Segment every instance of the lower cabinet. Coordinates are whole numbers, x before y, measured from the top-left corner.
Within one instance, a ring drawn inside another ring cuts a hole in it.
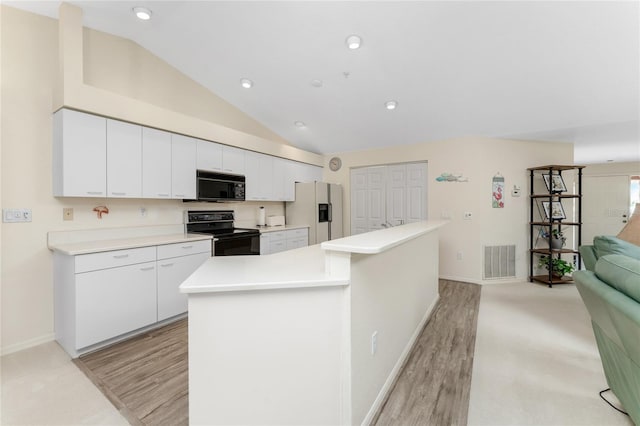
[[[160,321],[178,315],[187,311],[188,300],[187,295],[179,292],[179,285],[183,282],[206,260],[212,255],[209,248],[209,252],[186,256],[181,257],[158,260],[157,264],[158,268],[157,291],[157,320]]]
[[[260,255],[271,254],[293,249],[308,246],[308,228],[301,228],[299,229],[294,229],[261,233],[260,240]]]
[[[79,349],[151,324],[157,321],[156,306],[156,261],[145,263],[76,274],[76,302],[77,306],[76,319],[76,345]]]
[[[179,285],[211,256],[211,240],[203,240],[190,242],[94,253],[72,256],[54,252],[54,310],[56,339],[72,357],[76,357],[118,337],[186,312],[187,308],[187,296],[179,292]]]

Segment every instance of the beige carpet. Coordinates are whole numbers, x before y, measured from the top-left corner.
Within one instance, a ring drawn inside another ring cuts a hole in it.
[[[482,289],[471,386],[468,420],[468,425],[633,425],[628,417],[615,411],[600,399],[598,392],[607,387],[587,312],[573,284],[559,285],[552,288],[531,283],[486,285]]]

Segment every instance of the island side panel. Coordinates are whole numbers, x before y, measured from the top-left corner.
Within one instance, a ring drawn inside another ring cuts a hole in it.
[[[253,425],[272,424],[287,425],[320,424],[325,425],[340,424],[347,400],[341,373],[349,360],[345,358],[344,328],[348,326],[345,287],[324,287],[218,293],[189,294],[189,408],[190,424],[197,425],[236,424]]]
[[[352,254],[351,285],[351,330],[352,424],[369,423],[384,399],[410,349],[439,298],[438,287],[438,232],[434,230],[381,253],[373,255]],[[372,355],[372,334],[377,331],[377,351]]]

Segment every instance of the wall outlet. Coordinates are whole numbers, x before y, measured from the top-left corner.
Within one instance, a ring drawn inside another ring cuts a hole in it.
[[[371,338],[371,354],[374,355],[376,354],[377,350],[377,338],[378,332],[376,331],[374,331]]]
[[[464,212],[463,216],[464,220],[471,220],[472,218],[472,212]]]
[[[72,221],[74,218],[74,212],[73,208],[63,208],[63,220],[66,221]]]
[[[141,207],[140,210],[140,214],[142,217],[146,217],[147,215],[147,209],[145,207]]]
[[[463,253],[462,251],[458,251],[456,257],[456,258],[458,261],[462,261],[463,259]]]
[[[32,213],[31,209],[3,209],[3,222],[7,223],[26,222],[32,222]]]

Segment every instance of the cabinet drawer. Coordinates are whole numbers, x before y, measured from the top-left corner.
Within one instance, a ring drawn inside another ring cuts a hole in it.
[[[287,238],[294,238],[307,237],[308,235],[308,229],[306,228],[303,228],[299,229],[289,230],[288,233]]]
[[[279,231],[275,232],[270,232],[268,233],[270,241],[272,242],[285,240],[287,236],[287,231]]]
[[[140,248],[119,250],[81,255],[75,256],[75,273],[79,273],[122,266],[152,261],[156,261],[156,247],[144,247]]]
[[[162,245],[157,247],[157,258],[158,260],[200,253],[212,253],[212,245],[211,240],[199,240],[197,241],[190,241],[181,243]]]
[[[272,242],[271,241],[270,248],[270,254],[272,254],[280,252],[287,250],[286,243],[285,239],[280,241]]]

